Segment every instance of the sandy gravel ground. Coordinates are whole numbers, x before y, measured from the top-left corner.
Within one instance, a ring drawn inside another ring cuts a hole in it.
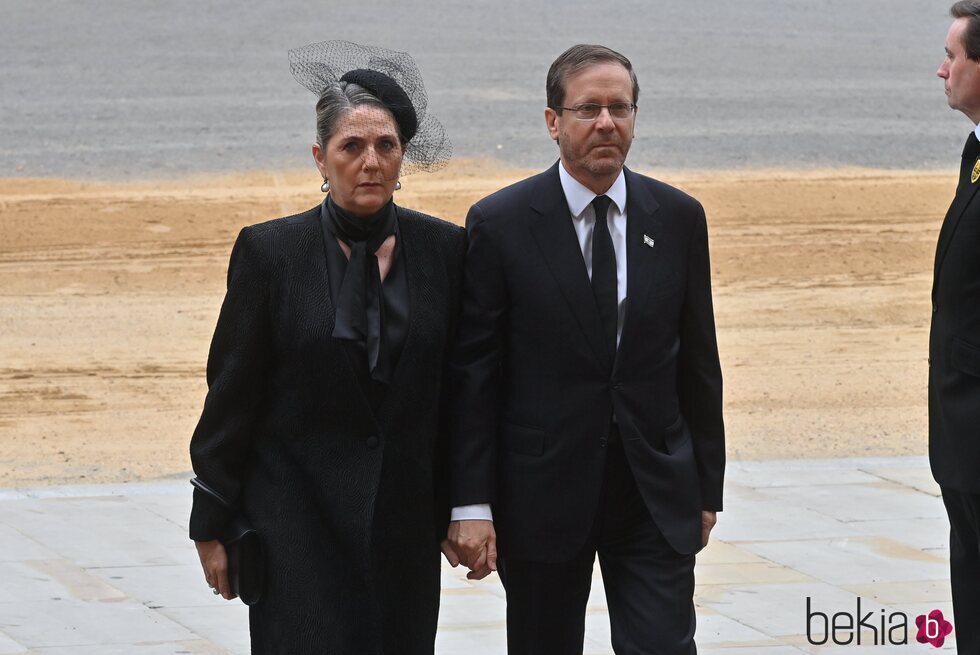
[[[210,338],[221,301],[230,246],[242,226],[308,208],[321,200],[316,175],[308,172],[233,175],[153,183],[102,184],[30,179],[0,179],[0,486],[136,480],[185,475],[191,469],[186,447],[205,395],[204,367]],[[729,456],[734,459],[913,454],[925,453],[927,348],[931,272],[936,236],[955,183],[955,172],[914,173],[837,170],[819,172],[657,173],[702,200],[708,212],[719,340],[725,377]],[[527,173],[486,163],[461,161],[440,174],[410,176],[396,198],[403,205],[461,222],[471,202]]]

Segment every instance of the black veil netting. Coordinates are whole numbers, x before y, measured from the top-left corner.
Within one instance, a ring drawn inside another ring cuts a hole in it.
[[[369,46],[341,40],[332,40],[309,44],[289,51],[290,69],[295,79],[318,97],[327,85],[344,82],[356,82],[376,95],[391,111],[408,141],[405,147],[401,171],[402,176],[419,171],[431,172],[447,165],[452,155],[452,146],[442,124],[427,112],[427,97],[420,71],[409,54],[375,46]]]

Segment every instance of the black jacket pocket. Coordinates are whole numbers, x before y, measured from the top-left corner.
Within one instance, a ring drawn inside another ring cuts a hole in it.
[[[665,429],[664,436],[665,445],[668,453],[672,455],[676,454],[683,446],[688,437],[688,432],[684,421],[683,416],[679,416],[669,427]]]
[[[973,376],[980,378],[980,349],[958,338],[954,338],[952,342],[951,359],[951,364],[955,369]]]
[[[501,441],[504,449],[511,452],[534,456],[539,456],[544,452],[545,436],[544,430],[510,423],[501,423]]]

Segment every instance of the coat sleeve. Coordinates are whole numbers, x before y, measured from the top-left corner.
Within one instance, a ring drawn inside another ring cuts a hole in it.
[[[464,259],[466,251],[466,242],[465,233],[460,231],[455,239],[449,263],[449,318],[440,393],[439,431],[437,437],[434,467],[434,493],[436,509],[435,524],[437,538],[441,540],[446,537],[451,508],[450,495],[450,481],[451,477],[450,462],[451,401],[450,362],[458,324]]]
[[[500,383],[507,301],[505,278],[499,252],[487,227],[487,223],[479,205],[473,205],[466,218],[468,244],[464,267],[461,310],[451,365],[452,421],[451,438],[452,492],[451,497],[453,506],[493,503],[495,499],[497,408],[498,391]]]
[[[699,475],[703,510],[722,511],[723,484],[725,464],[725,443],[722,410],[722,378],[717,346],[711,289],[707,226],[703,208],[698,204],[688,258],[687,288],[680,323],[680,349],[679,390],[681,411],[690,428]]]
[[[194,471],[200,479],[234,505],[239,501],[247,469],[257,414],[260,408],[269,354],[269,314],[267,269],[260,254],[256,236],[250,227],[240,232],[232,252],[228,272],[227,289],[210,348],[207,366],[208,391],[201,416],[190,442],[190,454]],[[190,538],[205,541],[218,538],[232,516],[231,512],[195,488],[190,521]]]

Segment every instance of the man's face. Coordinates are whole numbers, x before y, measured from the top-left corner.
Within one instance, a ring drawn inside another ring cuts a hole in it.
[[[965,17],[956,19],[950,26],[946,40],[946,56],[936,74],[944,80],[945,89],[950,107],[963,112],[976,124],[980,121],[980,63],[967,57],[964,41],[964,37],[969,19]]]
[[[601,180],[618,175],[624,164],[634,135],[635,113],[624,119],[613,119],[606,109],[601,110],[598,117],[592,121],[578,120],[576,112],[564,111],[560,114],[548,107],[545,112],[550,136],[559,142],[561,159],[569,173],[584,184],[588,180]],[[587,103],[603,105],[633,102],[632,85],[629,72],[619,63],[600,63],[582,70],[568,77],[565,82],[565,95],[562,106],[574,108]]]

